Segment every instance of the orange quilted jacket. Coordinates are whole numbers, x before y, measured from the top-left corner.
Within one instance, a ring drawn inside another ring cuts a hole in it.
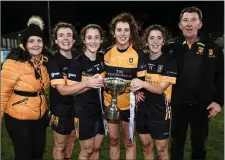
[[[40,80],[35,78],[35,71],[33,67],[27,62],[21,62],[11,59],[7,59],[4,63],[2,68],[1,75],[1,119],[4,113],[5,113],[17,119],[26,120],[36,120],[42,117],[46,113],[47,107],[47,102],[45,97],[43,94],[35,97],[30,97],[18,95],[12,92],[14,90],[26,92],[36,92],[41,91],[42,88]],[[41,71],[42,82],[44,86],[44,90],[48,88],[50,83],[49,82],[49,76],[46,69],[45,65],[40,65],[39,67]]]

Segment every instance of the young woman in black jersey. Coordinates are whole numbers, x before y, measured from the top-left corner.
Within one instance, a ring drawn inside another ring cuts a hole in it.
[[[145,30],[143,38],[145,48],[149,49],[149,53],[146,57],[146,73],[144,81],[136,78],[131,81],[131,88],[133,92],[135,92],[141,89],[144,89],[144,94],[145,98],[144,101],[140,101],[138,104],[137,115],[136,127],[143,145],[143,153],[145,159],[154,159],[154,152],[153,148],[154,144],[156,144],[158,159],[169,159],[168,147],[170,130],[170,105],[172,89],[172,84],[175,84],[176,80],[176,66],[173,59],[169,55],[162,52],[162,47],[166,40],[166,31],[164,27],[160,25],[152,25]]]
[[[106,67],[106,77],[118,77],[130,81],[134,78],[139,77],[144,77],[144,67],[142,66],[144,62],[143,57],[143,53],[141,50],[137,50],[135,45],[138,39],[138,34],[139,28],[132,14],[126,13],[121,13],[111,20],[110,25],[110,31],[112,35],[115,40],[115,44],[107,49],[104,56],[104,60]],[[120,120],[116,122],[108,121],[109,136],[110,144],[110,159],[120,159],[120,122],[122,122],[123,131],[124,137],[124,143],[126,150],[126,159],[136,159],[136,145],[134,135],[134,112],[135,102],[130,100],[130,96],[132,97],[133,93],[128,90],[118,96],[117,101],[118,108],[120,109]],[[104,103],[107,108],[112,100],[111,95],[104,90]]]
[[[51,86],[49,96],[50,94],[50,109],[51,113],[50,126],[53,131],[54,141],[53,158],[56,160],[66,159],[70,159],[72,155],[75,137],[74,122],[73,100],[73,96],[62,95],[59,90],[58,85],[67,83],[67,75],[70,64],[72,60],[75,56],[75,54],[72,49],[75,42],[76,36],[76,31],[73,25],[69,23],[60,22],[55,25],[55,27],[53,30],[53,36],[55,44],[58,50],[54,55],[49,61],[48,66],[48,70],[51,80]],[[56,76],[62,74],[62,78]]]
[[[79,142],[80,142],[81,150],[79,154],[79,159],[91,159],[95,160],[99,159],[99,153],[101,144],[104,137],[105,129],[104,131],[103,119],[102,93],[100,88],[103,86],[103,81],[105,69],[103,56],[98,52],[103,41],[103,32],[102,28],[98,25],[94,24],[89,24],[84,27],[81,31],[81,39],[83,43],[83,53],[80,54],[71,65],[69,72],[68,82],[71,84],[77,83],[75,82],[81,83],[88,81],[94,77],[99,81],[99,85],[95,87],[92,83],[88,86],[79,94],[74,97],[74,104],[77,115],[78,120],[77,124],[78,128]],[[81,77],[80,82],[79,81],[78,77]]]

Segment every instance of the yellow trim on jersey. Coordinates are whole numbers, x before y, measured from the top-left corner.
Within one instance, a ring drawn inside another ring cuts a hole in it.
[[[65,80],[63,79],[55,79],[50,81],[52,87],[55,88],[55,85],[60,84],[65,84]]]
[[[67,79],[67,85],[74,85],[78,83],[78,82],[70,80]]]
[[[128,68],[137,68],[138,66],[138,59],[139,59],[137,51],[135,51],[132,47],[132,45],[130,45],[127,51],[122,53],[121,53],[117,50],[116,46],[115,46],[106,53],[104,57],[104,61],[107,66],[117,67]]]
[[[161,82],[161,78],[160,74],[155,74],[147,73],[145,76],[145,81],[152,84],[157,85]]]
[[[146,74],[146,70],[142,71],[138,71],[137,73],[137,77],[144,77]]]
[[[106,72],[105,71],[99,74],[99,76],[101,76],[104,80]],[[87,76],[82,76],[81,80],[82,79],[81,81],[87,80],[89,77]]]
[[[164,82],[168,82],[172,84],[175,84],[176,82],[176,78],[174,77],[165,76],[161,76],[161,81]]]
[[[84,81],[88,79],[88,76],[82,76],[81,81]]]

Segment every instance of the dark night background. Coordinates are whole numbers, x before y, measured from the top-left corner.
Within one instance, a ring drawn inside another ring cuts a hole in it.
[[[124,2],[114,1],[105,2],[101,1],[87,1],[83,2],[75,1],[50,1],[50,9],[51,27],[54,27],[55,24],[60,21],[69,22],[73,24],[79,32],[82,27],[87,24],[91,23],[95,23],[101,25],[108,32],[108,24],[112,18],[121,12],[129,12],[133,14],[138,22],[145,28],[149,25],[157,23],[165,26],[171,32],[172,36],[176,36],[179,31],[177,24],[179,20],[179,15],[182,9],[189,6],[196,6],[200,8],[203,12],[203,26],[202,31],[206,33],[220,33],[222,36],[224,33],[224,1],[187,1],[189,2],[176,1],[172,2],[166,1],[154,2],[156,1],[122,1]],[[30,16],[35,15],[39,15],[44,19],[45,25],[45,33],[48,37],[48,20],[47,1],[25,2],[1,1],[1,34],[6,35],[12,32],[17,32],[23,30],[26,26],[26,24]]]

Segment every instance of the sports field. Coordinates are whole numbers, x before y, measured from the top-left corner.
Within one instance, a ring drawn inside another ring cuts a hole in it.
[[[222,111],[219,115],[211,120],[209,128],[210,130],[207,143],[207,149],[208,153],[207,158],[209,160],[223,160],[224,158],[224,111]],[[2,134],[1,138],[2,144],[2,160],[13,160],[13,152],[12,143],[8,136],[8,135],[5,128],[4,122],[3,120],[2,129]],[[51,130],[49,127],[47,130],[47,136],[46,149],[44,157],[44,160],[51,160],[52,158],[53,139]],[[105,137],[101,150],[100,156],[100,160],[105,160],[109,159],[109,148],[108,137]],[[137,160],[141,160],[143,159],[142,152],[142,146],[138,136],[136,136],[137,140]],[[189,160],[191,151],[189,137],[189,133],[188,135],[185,148],[185,159]],[[76,141],[72,159],[75,160],[77,159],[79,151],[79,145],[78,141]],[[123,141],[121,138],[121,160],[125,160],[125,155],[123,143]]]

